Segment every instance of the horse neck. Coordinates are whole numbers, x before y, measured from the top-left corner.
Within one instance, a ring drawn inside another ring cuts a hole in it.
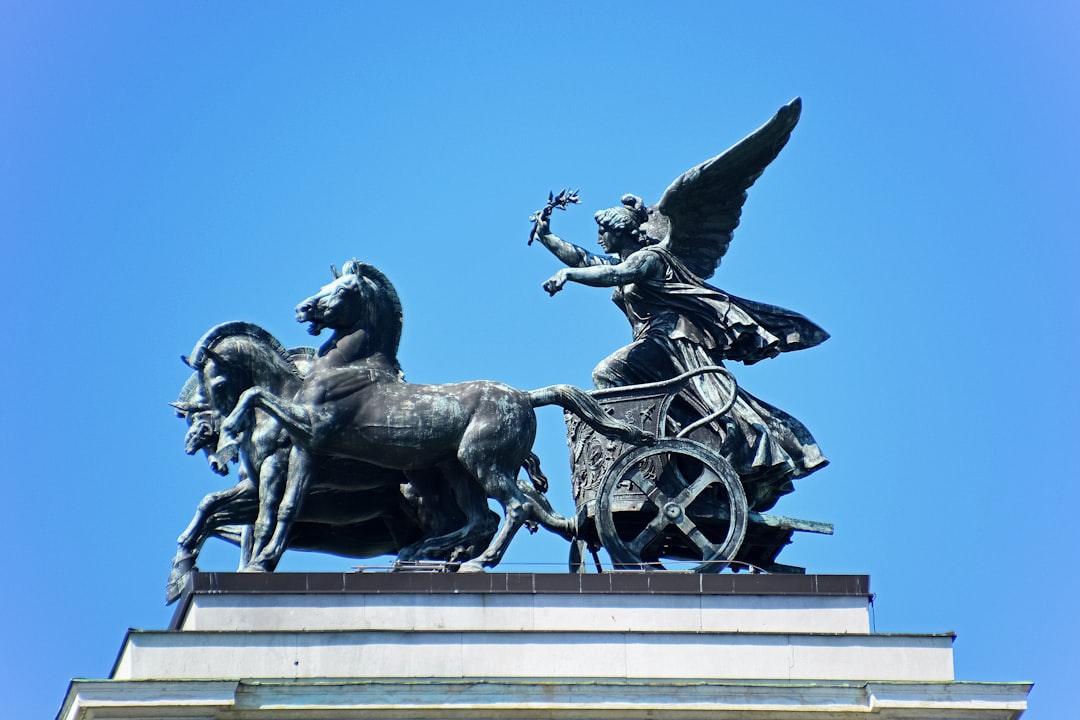
[[[345,367],[363,368],[396,376],[401,373],[395,354],[386,352],[381,346],[385,344],[377,334],[368,329],[354,329],[347,330],[336,330],[330,340],[321,347],[312,369],[329,369]]]
[[[393,355],[389,347],[392,341],[389,334],[377,328],[368,327],[366,323],[362,322],[347,328],[335,328],[332,337],[320,348],[319,357],[325,360],[322,364],[345,365],[366,360],[376,355]]]
[[[263,346],[257,343],[252,343],[248,348],[249,367],[251,372],[251,381],[253,386],[259,386],[279,394],[288,394],[293,385],[299,383],[299,379],[285,359],[271,348]]]
[[[387,355],[381,352],[377,352],[358,362],[352,364],[355,367],[360,367],[372,371],[377,374],[382,374],[386,375],[388,379],[400,380],[401,374],[401,369],[396,358]]]

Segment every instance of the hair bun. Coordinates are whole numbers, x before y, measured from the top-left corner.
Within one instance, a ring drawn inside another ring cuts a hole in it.
[[[627,208],[632,211],[639,223],[645,222],[648,218],[648,214],[644,206],[643,200],[638,196],[631,194],[624,194],[621,199],[621,203]]]

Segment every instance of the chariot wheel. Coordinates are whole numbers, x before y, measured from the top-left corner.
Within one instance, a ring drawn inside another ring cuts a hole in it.
[[[702,444],[691,440],[666,438],[653,445],[635,448],[618,459],[604,478],[597,497],[595,520],[600,539],[617,569],[660,569],[664,559],[697,561],[696,572],[720,572],[736,556],[745,536],[748,519],[747,499],[738,475],[727,461]]]

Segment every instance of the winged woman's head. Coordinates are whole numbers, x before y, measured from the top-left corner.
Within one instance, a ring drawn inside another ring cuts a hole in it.
[[[608,231],[623,235],[630,235],[640,244],[645,243],[645,237],[640,228],[642,224],[648,220],[648,213],[641,198],[631,194],[626,194],[621,199],[622,205],[598,211],[594,216],[601,233]]]
[[[641,198],[631,194],[626,194],[621,199],[622,205],[598,211],[594,216],[597,224],[604,228],[618,231],[635,230],[649,218]]]

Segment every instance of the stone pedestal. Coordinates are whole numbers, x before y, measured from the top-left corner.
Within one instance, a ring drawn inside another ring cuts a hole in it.
[[[1001,720],[1019,717],[1025,708],[1029,684],[958,682],[953,679],[952,634],[881,634],[871,632],[867,576],[761,575],[703,575],[663,572],[586,575],[395,573],[311,574],[195,574],[168,631],[129,631],[109,680],[73,680],[59,720],[122,718],[525,718],[703,718],[850,718],[854,712],[881,718]]]

